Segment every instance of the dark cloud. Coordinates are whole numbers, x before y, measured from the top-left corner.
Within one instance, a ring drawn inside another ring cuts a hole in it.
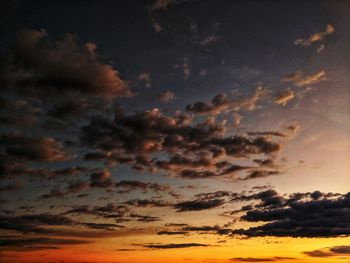
[[[173,244],[175,243],[171,243],[169,244],[152,244],[142,245],[146,248],[157,249],[175,249],[179,248],[196,247],[206,247],[209,245],[197,243],[181,243]]]
[[[110,187],[113,185],[112,180],[111,180],[109,171],[105,170],[103,171],[101,171],[93,173],[90,176],[90,185],[91,187],[106,188]]]
[[[262,201],[256,205],[254,209],[247,211],[241,218],[241,220],[251,222],[266,222],[264,224],[246,229],[239,229],[233,230],[233,234],[245,235],[249,237],[262,236],[295,237],[331,237],[346,236],[350,235],[350,227],[349,223],[350,215],[350,211],[349,207],[350,201],[350,193],[342,195],[338,194],[314,192],[312,193],[299,193],[291,194],[288,198],[280,196],[274,191],[266,191],[259,194],[252,195],[246,199],[259,199]]]
[[[35,238],[25,238],[11,237],[7,239],[0,239],[0,247],[6,248],[7,251],[12,250],[28,251],[39,250],[53,249],[57,249],[63,245],[75,245],[91,243],[91,241],[87,240],[73,239],[51,238],[45,238],[41,237]]]
[[[277,131],[261,131],[257,132],[248,132],[248,135],[253,136],[272,136],[283,137],[287,137],[287,135],[281,132]]]
[[[96,151],[85,154],[85,159],[104,161],[108,164],[127,163],[137,170],[147,170],[153,172],[161,169],[171,175],[189,178],[198,178],[220,176],[235,177],[236,173],[251,168],[237,165],[233,163],[231,157],[249,158],[253,155],[265,155],[271,158],[278,153],[281,147],[280,143],[275,142],[268,136],[257,134],[253,136],[245,135],[225,137],[225,122],[216,122],[210,118],[200,122],[194,122],[190,116],[179,112],[169,117],[164,115],[157,109],[152,110],[140,112],[129,116],[122,113],[116,114],[114,120],[103,118],[95,118],[87,125],[81,128],[81,139],[84,145],[96,147]],[[163,158],[157,158],[157,153],[162,153]]]
[[[222,199],[218,199],[204,200],[198,199],[200,200],[187,201],[178,203],[174,205],[174,208],[178,211],[176,212],[196,211],[205,210],[215,208],[220,206],[224,204],[226,200]]]
[[[23,128],[33,127],[38,121],[38,116],[41,111],[41,109],[35,106],[28,101],[24,100],[11,100],[0,96],[0,123],[7,126],[12,126],[16,127]]]
[[[133,212],[127,205],[123,204],[118,205],[111,203],[104,206],[99,206],[91,207],[87,205],[80,206],[70,209],[63,214],[91,215],[96,216],[107,219],[114,219],[114,221],[118,223],[123,222],[132,221],[145,222],[145,223],[149,222],[160,221],[161,219],[157,217],[147,215],[143,215]]]
[[[157,193],[168,193],[172,195],[175,193],[172,191],[172,187],[169,185],[154,183],[148,183],[140,181],[122,180],[115,184],[115,187],[118,188],[120,193],[128,193],[132,191],[139,190],[140,190],[146,193],[147,192],[151,190]]]
[[[161,232],[157,232],[157,235],[185,235],[189,233],[185,231],[159,231]]]
[[[165,202],[161,200],[140,199],[139,199],[132,199],[127,201],[124,203],[131,206],[140,207],[162,207],[171,206],[171,204],[167,202]]]
[[[219,94],[213,98],[211,102],[209,103],[199,101],[194,104],[187,105],[186,110],[192,112],[199,114],[204,114],[217,115],[225,112],[232,111],[239,111],[242,109],[247,110],[251,110],[255,109],[257,102],[263,97],[264,93],[264,89],[260,86],[258,86],[250,97],[234,100],[227,99],[225,94]]]
[[[311,257],[323,257],[342,256],[346,256],[350,255],[350,246],[349,246],[343,245],[345,246],[339,246],[329,247],[318,250],[307,251],[303,252],[305,254]]]
[[[91,215],[98,216],[104,218],[112,218],[116,220],[116,222],[120,222],[127,221],[127,217],[130,211],[130,210],[127,206],[123,205],[116,205],[112,203],[110,203],[104,206],[99,206],[91,207],[87,205],[83,205],[81,206],[75,207],[65,212],[65,214]]]
[[[23,187],[23,183],[20,181],[13,181],[4,186],[0,187],[0,191],[17,191],[22,189]]]
[[[158,217],[150,216],[146,215],[142,215],[134,213],[129,214],[130,218],[135,219],[140,222],[144,222],[145,223],[158,221],[162,220]]]
[[[40,214],[35,214],[13,215],[0,215],[1,222],[0,223],[0,229],[9,230],[13,230],[25,234],[30,233],[34,234],[49,235],[56,235],[60,236],[62,235],[69,236],[69,230],[62,228],[52,228],[53,226],[66,227],[70,226],[81,229],[81,232],[70,233],[73,237],[75,234],[83,236],[87,229],[94,229],[113,230],[123,228],[123,226],[117,224],[105,223],[98,223],[82,222],[74,220],[70,218],[65,215],[59,215],[44,213]]]
[[[7,88],[11,90],[15,89],[23,94],[28,94],[34,96],[52,96],[78,92],[84,95],[119,96],[130,95],[130,91],[125,83],[119,76],[118,72],[110,65],[98,61],[98,54],[96,54],[96,45],[89,42],[82,46],[75,35],[68,34],[62,39],[56,41],[51,39],[45,31],[24,30],[18,33],[14,44],[8,53],[5,61],[2,61],[3,67],[1,78]]]
[[[259,170],[254,170],[250,172],[249,173],[246,177],[242,178],[242,180],[246,180],[259,178],[263,178],[268,177],[272,175],[277,175],[281,173],[279,171]]]
[[[295,260],[295,258],[291,257],[267,257],[263,258],[251,257],[238,257],[236,258],[232,258],[231,261],[238,262],[269,262],[278,261],[291,260]]]
[[[46,162],[61,161],[66,159],[70,156],[65,152],[61,143],[50,137],[28,137],[24,135],[17,133],[2,134],[0,138],[0,143],[1,151],[6,154],[13,158],[25,161],[48,161]]]

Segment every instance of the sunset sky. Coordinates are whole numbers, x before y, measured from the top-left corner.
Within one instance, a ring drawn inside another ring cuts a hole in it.
[[[241,262],[331,263],[350,263],[350,1],[265,1],[207,0],[100,1],[96,0],[1,0],[0,8],[0,262],[19,263],[63,262],[120,263],[218,263]]]

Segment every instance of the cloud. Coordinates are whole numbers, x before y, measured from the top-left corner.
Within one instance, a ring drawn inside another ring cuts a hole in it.
[[[333,26],[329,24],[328,24],[325,31],[323,32],[319,32],[312,35],[308,38],[304,39],[305,38],[300,38],[296,40],[295,40],[294,44],[306,47],[311,46],[313,43],[322,41],[326,36],[333,34],[335,30]]]
[[[36,237],[38,238],[26,238],[12,237],[7,239],[0,239],[0,247],[6,248],[6,251],[12,251],[10,250],[19,251],[17,250],[24,251],[43,250],[50,249],[57,249],[63,245],[72,245],[87,244],[92,242],[88,240],[74,239],[51,238]]]
[[[101,171],[93,173],[90,176],[90,186],[92,187],[107,188],[112,186],[112,182],[110,178],[111,175],[110,175],[109,171],[105,170],[103,171]]]
[[[8,184],[4,186],[0,187],[0,192],[3,191],[17,191],[22,189],[23,187],[23,183],[20,181],[13,181]]]
[[[252,195],[246,199],[260,199],[261,203],[257,204],[254,209],[247,211],[240,219],[248,222],[265,222],[262,225],[245,229],[236,229],[231,233],[250,237],[263,236],[290,237],[324,237],[322,238],[333,237],[346,236],[350,235],[350,227],[349,223],[350,211],[349,207],[350,201],[350,192],[344,195],[331,193],[325,194],[318,191],[311,193],[295,193],[286,198],[279,195],[274,191],[265,191],[258,195]]]
[[[191,72],[190,66],[188,62],[188,59],[184,59],[184,61],[182,65],[183,74],[184,78],[184,80],[188,80],[189,77]]]
[[[0,96],[0,123],[7,126],[13,126],[21,128],[25,128],[32,127],[38,122],[38,115],[41,111],[41,109],[35,106],[27,100],[11,100],[7,98]]]
[[[163,115],[158,108],[129,115],[121,113],[115,115],[114,120],[103,117],[94,117],[90,123],[82,128],[80,137],[83,144],[94,149],[85,155],[85,159],[91,160],[102,161],[109,165],[119,163],[127,163],[137,170],[147,170],[151,172],[162,170],[171,175],[189,178],[197,178],[221,176],[234,176],[238,172],[249,169],[233,163],[231,157],[236,157],[249,159],[254,155],[267,155],[271,156],[277,154],[281,148],[281,144],[274,141],[265,134],[252,136],[248,135],[225,136],[226,128],[226,122],[216,122],[212,117],[196,123],[191,116],[178,112],[171,116]],[[157,157],[161,152],[162,158]]]
[[[283,77],[282,82],[292,82],[295,86],[300,87],[302,87],[308,85],[312,85],[324,80],[326,80],[326,72],[323,70],[320,71],[315,73],[311,75],[305,76],[300,72],[302,71],[297,71],[297,72],[286,75]]]
[[[130,218],[133,218],[140,222],[146,223],[151,222],[159,221],[162,220],[158,217],[150,216],[146,215],[142,215],[134,213],[131,213],[130,216]]]
[[[198,243],[181,243],[173,244],[175,243],[172,243],[168,244],[147,244],[142,246],[146,248],[157,249],[176,249],[180,248],[195,247],[206,247],[209,245]]]
[[[0,223],[0,229],[9,230],[13,230],[25,234],[30,233],[34,234],[47,235],[59,235],[57,236],[65,235],[69,236],[69,229],[68,231],[64,228],[69,226],[81,229],[81,234],[88,229],[94,229],[113,230],[118,229],[124,227],[116,224],[106,223],[98,223],[82,222],[74,220],[64,215],[56,214],[42,213],[40,214],[34,214],[12,215],[9,216],[5,215],[0,215],[1,222]],[[52,228],[52,226],[60,226],[60,228]],[[74,232],[72,232],[70,236],[74,236]]]
[[[19,133],[9,133],[7,134],[2,134],[0,138],[0,144],[3,150],[10,158],[14,158],[23,161],[44,161],[49,162],[60,161],[68,159],[69,155],[65,152],[62,145],[54,139],[50,137],[28,137]]]
[[[89,42],[82,46],[73,34],[67,34],[64,38],[56,41],[51,39],[47,33],[43,30],[39,31],[31,30],[22,30],[18,34],[14,44],[7,55],[6,60],[2,62],[4,69],[0,79],[5,83],[5,88],[11,91],[15,90],[23,94],[27,94],[36,97],[41,96],[50,97],[65,94],[70,94],[79,93],[83,95],[98,95],[107,98],[118,96],[125,96],[132,95],[125,82],[119,77],[119,73],[110,65],[98,61],[96,51],[96,45]]]
[[[290,260],[295,260],[295,258],[291,257],[267,257],[263,258],[249,257],[238,257],[236,258],[232,258],[231,261],[238,262],[271,262],[275,261]]]
[[[176,98],[174,93],[170,91],[166,91],[161,93],[158,95],[158,100],[162,102],[169,102],[175,99]]]
[[[219,94],[214,97],[210,103],[203,102],[199,101],[194,104],[187,105],[186,110],[197,114],[203,114],[216,115],[227,112],[237,112],[241,110],[246,110],[250,111],[255,109],[258,101],[262,98],[265,93],[261,86],[257,86],[253,93],[250,97],[234,100],[227,99],[225,94]]]
[[[286,137],[288,136],[283,133],[278,131],[261,131],[257,132],[248,132],[248,135],[251,136],[273,136],[282,137]]]
[[[200,200],[187,201],[178,203],[174,205],[174,208],[178,211],[176,212],[196,211],[205,210],[215,208],[220,206],[224,204],[226,200],[222,199],[218,199],[204,200],[198,199]]]
[[[268,177],[272,175],[277,175],[281,173],[278,171],[270,170],[272,171],[266,170],[253,170],[245,177],[241,180],[246,180],[259,178],[263,178]]]
[[[174,0],[154,0],[152,5],[151,8],[153,10],[164,10],[168,8],[170,4],[171,5],[174,1],[175,2]]]
[[[287,90],[287,91],[280,93],[277,95],[276,94],[275,101],[273,101],[277,104],[284,106],[287,105],[288,102],[294,98],[294,92],[290,90]]]
[[[148,88],[152,86],[151,78],[149,73],[144,72],[144,73],[139,74],[138,78],[139,78],[140,81],[144,83],[146,89],[147,88]]]
[[[108,204],[103,206],[99,206],[91,207],[87,205],[78,206],[71,209],[65,212],[64,214],[69,214],[88,215],[92,215],[104,218],[111,218],[118,222],[128,221],[128,217],[130,213],[130,209],[126,206],[124,205],[118,205],[111,203]]]
[[[318,250],[307,251],[303,252],[304,254],[309,256],[312,257],[324,257],[343,256],[350,256],[350,246],[344,245],[345,246],[340,246],[328,247]]]
[[[135,198],[137,199],[132,199],[125,202],[125,204],[136,207],[164,207],[172,205],[170,203],[159,200],[140,199]]]
[[[142,193],[147,193],[151,190],[157,193],[163,194],[167,194],[175,198],[179,198],[179,194],[176,193],[170,185],[164,184],[152,183],[137,181],[125,180],[121,180],[115,184],[115,187],[121,190],[118,190],[118,193],[131,193],[129,192],[139,190],[144,192]]]
[[[183,231],[161,231],[156,233],[158,234],[156,235],[185,235],[189,232]]]

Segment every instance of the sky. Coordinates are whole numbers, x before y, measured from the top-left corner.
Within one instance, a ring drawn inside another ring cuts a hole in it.
[[[34,1],[2,0],[0,6],[0,261],[12,263],[71,262],[143,263],[178,262],[211,263],[246,262],[326,263],[350,263],[350,258],[350,33],[350,1],[271,1],[179,0],[121,1],[73,0]]]

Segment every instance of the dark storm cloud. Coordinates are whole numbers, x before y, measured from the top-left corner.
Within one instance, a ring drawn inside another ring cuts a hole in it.
[[[225,94],[219,94],[213,98],[211,102],[209,103],[199,101],[194,104],[187,105],[186,110],[192,112],[199,114],[204,114],[217,115],[229,111],[239,111],[242,109],[247,110],[251,110],[255,109],[257,102],[263,97],[264,93],[264,89],[260,86],[258,86],[250,97],[234,100],[227,99]]]
[[[150,244],[144,245],[142,246],[146,248],[157,249],[175,249],[179,248],[196,247],[205,247],[209,246],[209,245],[198,243],[181,243],[173,244],[175,243],[172,243],[168,244]]]
[[[275,261],[290,260],[294,260],[297,258],[289,257],[267,257],[263,258],[249,257],[239,257],[235,258],[229,259],[234,262],[271,262]]]
[[[6,154],[13,158],[25,161],[44,161],[51,162],[64,160],[68,158],[68,154],[64,151],[63,146],[57,141],[53,138],[49,137],[28,137],[19,133],[10,133],[1,135],[0,139],[0,143],[1,151]]]
[[[222,199],[218,199],[204,200],[198,199],[200,200],[187,201],[178,203],[174,205],[174,207],[177,211],[178,212],[195,211],[206,210],[218,207],[224,204],[226,200]]]
[[[24,94],[28,94],[34,96],[51,96],[66,93],[71,93],[78,92],[84,95],[119,96],[130,95],[130,91],[125,83],[119,76],[118,72],[110,65],[102,63],[98,61],[98,56],[95,51],[97,46],[93,43],[87,43],[82,46],[74,35],[68,34],[62,39],[55,41],[51,39],[45,31],[25,30],[18,33],[15,43],[7,55],[5,61],[2,61],[3,67],[1,78],[9,90],[16,90]]]
[[[260,226],[233,230],[233,234],[245,235],[249,237],[262,236],[295,237],[331,237],[346,236],[350,235],[350,211],[349,207],[350,203],[350,193],[342,195],[338,194],[314,192],[312,193],[298,193],[292,194],[287,198],[279,195],[273,191],[266,191],[258,194],[250,196],[250,198],[256,198],[262,201],[256,205],[254,209],[247,211],[241,218],[241,220],[251,222],[267,222]]]
[[[344,245],[342,246],[327,247],[319,250],[306,251],[304,252],[303,253],[311,257],[323,257],[342,256],[346,256],[350,255],[350,246]]]

